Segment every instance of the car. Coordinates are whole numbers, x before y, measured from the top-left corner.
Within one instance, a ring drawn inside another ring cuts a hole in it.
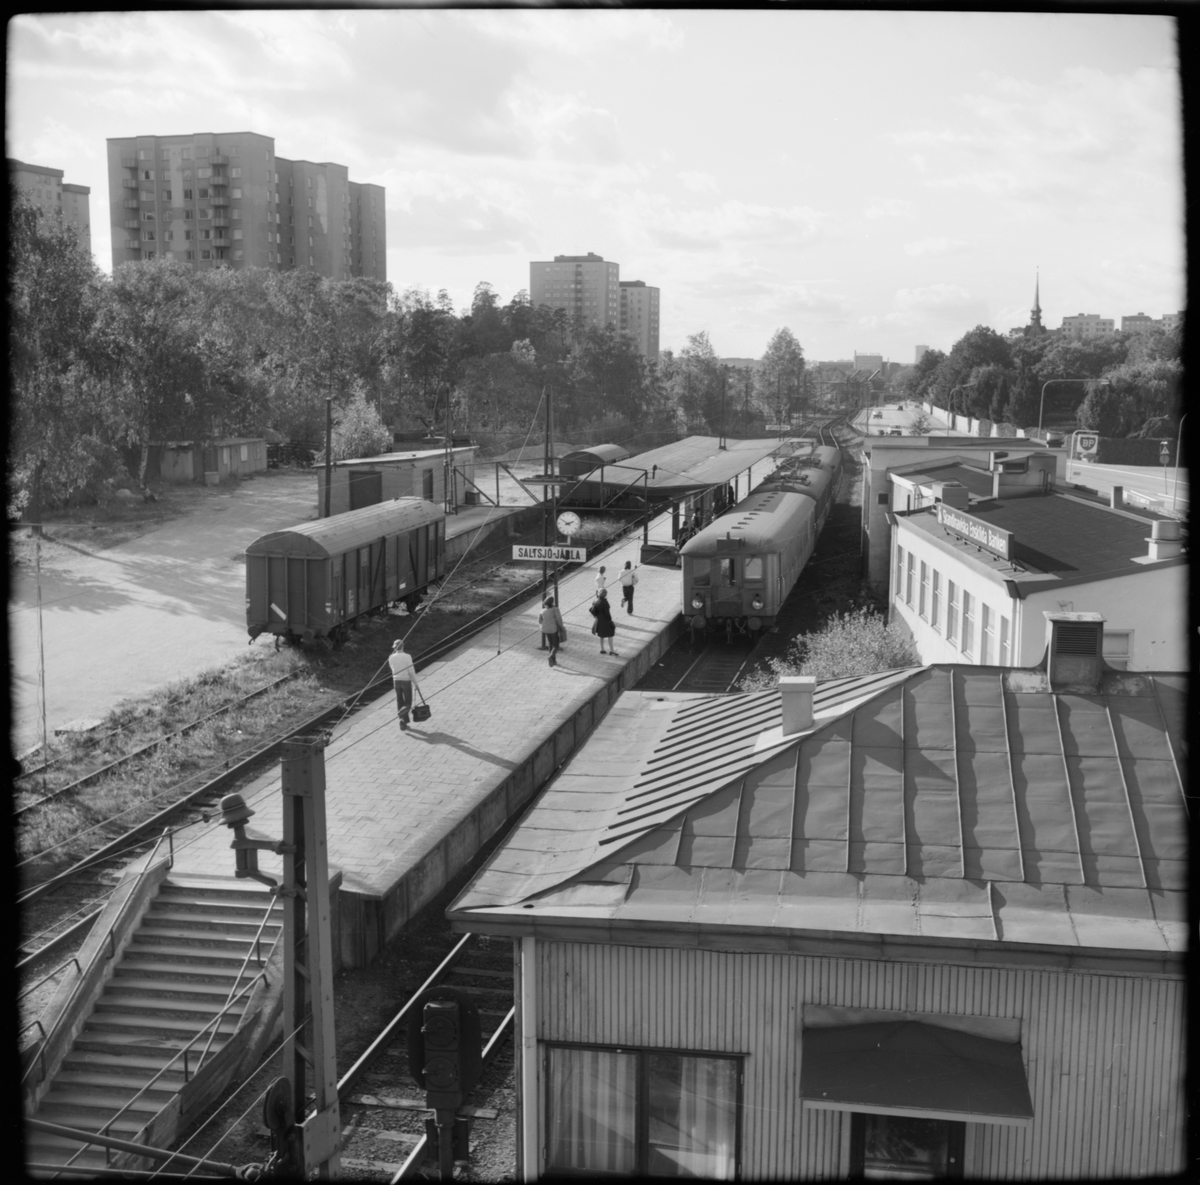
[[[892,428],[888,433],[889,436],[902,436],[904,431],[900,428]]]
[[[1064,446],[1064,438],[1061,434],[1053,433],[1047,435],[1045,439],[1046,446],[1050,448],[1060,448]]]
[[[883,415],[882,411],[876,411],[873,415],[872,419],[882,419]]]

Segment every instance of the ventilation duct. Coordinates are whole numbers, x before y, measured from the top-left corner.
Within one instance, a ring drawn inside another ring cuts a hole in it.
[[[1104,664],[1102,655],[1104,616],[1093,612],[1046,612],[1047,626],[1047,647],[1046,666],[1048,680],[1051,690],[1072,690],[1098,693]]]

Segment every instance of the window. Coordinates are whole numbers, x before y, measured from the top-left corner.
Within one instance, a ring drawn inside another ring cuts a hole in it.
[[[548,1171],[732,1179],[737,1171],[738,1159],[741,1059],[727,1056],[702,1056],[655,1050],[595,1049],[547,1046],[544,1077],[547,1083],[546,1146]]]
[[[239,200],[242,196],[242,190],[239,188],[233,188],[231,191],[231,197]]]
[[[196,173],[197,179],[212,177],[213,170],[209,167],[198,167]]]
[[[174,232],[170,230],[166,230],[164,233],[164,241],[174,241]]]
[[[308,176],[307,181],[307,188],[312,189],[312,178]]]
[[[209,197],[210,192],[208,188],[200,188],[198,191],[198,197],[201,199],[205,199]]]
[[[314,245],[314,238],[310,235],[308,238],[308,244],[311,249]]]
[[[240,178],[242,174],[242,171],[240,167],[235,167],[230,169],[230,174],[231,178]]]
[[[1105,630],[1103,634],[1102,649],[1103,660],[1116,670],[1128,670],[1132,652],[1132,631],[1111,631]]]
[[[194,220],[194,212],[191,210],[185,210],[183,214],[184,220]]]
[[[155,178],[155,171],[151,169],[142,169],[141,179],[147,181],[153,181]]]
[[[234,229],[232,232],[232,236],[233,240],[241,240],[243,237],[243,233],[242,229]]]
[[[903,586],[903,578],[905,567],[905,550],[897,545],[896,552],[896,566],[894,582],[893,596],[896,601],[902,600]]]
[[[914,603],[914,586],[916,570],[916,563],[914,553],[908,552],[906,560],[905,601],[911,607]]]
[[[233,251],[232,255],[234,260],[243,260],[244,252],[239,249]]]
[[[889,501],[889,493],[885,492],[877,494],[877,504],[882,505],[888,505]]]
[[[736,575],[736,560],[731,557],[727,558],[718,558],[718,562],[721,585],[725,587],[736,587],[737,582]]]
[[[212,253],[210,249],[200,249],[200,258],[203,260],[211,259]]]
[[[184,181],[188,181],[192,180],[192,170],[185,169],[182,174],[182,178]]]
[[[183,147],[181,157],[185,160],[192,160],[192,147]]]
[[[211,209],[205,209],[203,208],[199,210],[198,218],[203,219],[207,219],[211,218]]]
[[[313,227],[313,216],[309,214],[308,219],[308,227],[311,228]]]
[[[148,230],[144,230],[142,235],[143,241],[155,241],[155,232],[152,228]]]
[[[140,200],[152,202],[155,200],[155,193],[151,190],[142,190],[139,194]]]
[[[145,253],[145,257],[148,259],[152,259],[156,257],[156,252],[153,250],[147,250]]]
[[[142,221],[156,221],[156,215],[154,211],[142,211]]]
[[[939,571],[933,569],[931,584],[930,615],[930,622],[935,630],[940,628],[941,575]]]
[[[764,561],[762,556],[748,557],[744,562],[744,578],[746,582],[761,582],[763,578],[764,566]]]
[[[975,619],[975,599],[963,589],[962,598],[962,640],[961,647],[963,654],[969,656],[974,647]]]
[[[308,197],[308,206],[310,209],[313,208],[313,201],[312,197]]]
[[[167,148],[162,148],[160,153],[162,160],[170,160],[170,150]]]
[[[851,1113],[849,1177],[911,1179],[956,1178],[963,1177],[965,1122],[904,1116]]]
[[[1008,618],[1001,615],[999,625],[999,633],[1000,635],[998,664],[1004,666],[1011,665],[1010,644],[1010,623]]]
[[[172,191],[169,189],[164,189],[161,193],[161,199],[165,202],[172,202]]]
[[[994,657],[995,635],[995,613],[988,605],[982,604],[980,608],[981,638],[980,663],[991,666]]]
[[[194,230],[184,230],[184,237],[185,241],[190,241],[194,239]]]
[[[195,252],[192,250],[186,250],[184,252],[186,260],[191,261],[195,261]]]
[[[183,200],[192,200],[194,191],[189,188],[185,188],[182,192],[183,196]]]
[[[207,228],[199,230],[199,238],[202,240],[212,239],[212,230]]]
[[[918,598],[918,611],[921,618],[926,619],[927,615],[927,607],[929,603],[929,567],[925,561],[920,561],[920,582]]]
[[[948,596],[946,630],[947,640],[953,645],[958,646],[958,636],[957,632],[959,613],[958,589],[954,581],[948,581]]]
[[[138,160],[149,160],[153,159],[153,154],[152,150],[142,149],[137,151]]]

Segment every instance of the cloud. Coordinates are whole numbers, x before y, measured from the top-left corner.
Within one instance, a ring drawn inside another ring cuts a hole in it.
[[[898,290],[894,297],[894,306],[902,312],[941,310],[952,308],[959,308],[975,303],[970,293],[959,285],[944,283],[938,283],[926,287]]]
[[[865,217],[869,219],[900,217],[908,215],[913,209],[912,203],[904,200],[896,199],[885,199],[884,201],[868,208],[865,212]]]
[[[719,192],[719,188],[715,177],[710,173],[694,170],[678,172],[678,176],[684,187],[693,192]]]
[[[613,44],[626,43],[641,47],[674,50],[683,46],[683,34],[677,23],[664,13],[644,10],[639,11],[587,10],[525,12],[507,10],[500,12],[460,13],[461,19],[498,41],[508,41],[557,53],[588,56]]]
[[[806,206],[773,207],[731,200],[706,209],[683,210],[669,207],[663,199],[657,199],[649,211],[649,231],[652,241],[663,247],[680,250],[716,251],[732,243],[772,243],[777,247],[802,245],[815,239],[827,217]]]
[[[964,248],[968,245],[965,241],[944,237],[934,237],[904,244],[904,250],[908,255],[916,257],[931,255],[944,255],[954,253]]]

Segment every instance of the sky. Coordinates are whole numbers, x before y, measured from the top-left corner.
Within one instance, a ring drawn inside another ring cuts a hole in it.
[[[99,267],[112,271],[105,146],[108,136],[247,131],[273,136],[280,156],[346,164],[352,180],[386,187],[388,279],[395,289],[447,290],[459,309],[486,280],[504,303],[529,286],[529,262],[591,251],[619,263],[622,280],[641,280],[661,291],[661,347],[678,350],[701,329],[724,357],[760,357],[777,329],[790,328],[812,361],[872,352],[908,364],[918,343],[945,350],[977,323],[1003,332],[1028,322],[1038,273],[1045,325],[1082,312],[1112,317],[1180,311],[1185,292],[1181,102],[1175,22],[1154,15],[766,11],[317,9],[19,16],[8,24],[7,156],[64,171],[64,181],[90,186],[93,248]]]

